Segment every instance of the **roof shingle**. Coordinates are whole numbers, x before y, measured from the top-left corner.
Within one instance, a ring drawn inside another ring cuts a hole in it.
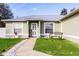
[[[4,19],[1,21],[24,21],[31,20],[29,21],[33,20],[32,21],[38,20],[43,21],[59,21],[60,18],[64,16],[56,15],[31,15],[33,16],[28,16],[22,17],[11,19]]]

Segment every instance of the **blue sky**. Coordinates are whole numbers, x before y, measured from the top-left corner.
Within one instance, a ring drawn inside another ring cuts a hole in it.
[[[68,9],[68,11],[73,8],[78,8],[79,7],[79,3],[9,3],[10,7],[11,10],[12,8],[12,11],[15,17],[18,17],[16,16],[21,17],[31,15],[59,15],[62,9],[64,8]]]

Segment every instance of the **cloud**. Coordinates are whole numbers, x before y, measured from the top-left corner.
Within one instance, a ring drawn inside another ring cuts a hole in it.
[[[35,7],[31,8],[31,10],[37,10],[37,8],[33,8]]]

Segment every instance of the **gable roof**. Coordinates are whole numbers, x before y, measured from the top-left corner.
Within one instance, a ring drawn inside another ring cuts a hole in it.
[[[35,20],[44,21],[59,21],[59,18],[63,17],[59,15],[33,15],[31,16],[27,16],[18,18],[12,19],[4,19],[1,21],[28,21],[26,20],[33,21],[37,21]]]
[[[37,21],[35,20],[44,21],[61,21],[68,17],[69,17],[79,12],[79,8],[77,9],[75,9],[75,10],[71,12],[66,15],[62,16],[58,15],[35,15],[22,17],[11,19],[3,19],[0,21],[28,21],[26,20],[33,21]]]

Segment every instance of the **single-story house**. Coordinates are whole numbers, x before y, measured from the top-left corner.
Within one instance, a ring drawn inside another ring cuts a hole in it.
[[[78,28],[79,24],[79,9],[77,9],[73,11],[64,16],[52,15],[38,15],[28,16],[20,18],[12,19],[5,19],[1,20],[5,23],[6,26],[5,27],[6,31],[5,29],[5,37],[15,37],[16,34],[21,37],[24,38],[32,37],[36,37],[47,36],[48,33],[53,32],[51,33],[56,32],[62,32],[64,37],[79,38],[79,26]]]

